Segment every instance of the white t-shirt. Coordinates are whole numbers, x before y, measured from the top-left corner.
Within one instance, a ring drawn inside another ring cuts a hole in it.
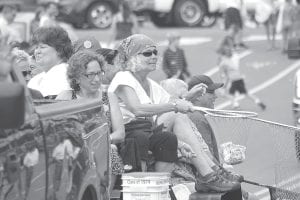
[[[39,152],[37,148],[36,147],[33,151],[26,153],[26,154],[23,161],[24,166],[29,167],[31,167],[37,165],[39,161]]]
[[[221,61],[219,65],[222,71],[226,72],[228,76],[228,78],[232,81],[239,80],[244,78],[244,75],[240,72],[240,68],[239,57],[237,54],[233,54],[232,57],[227,57],[223,56]]]
[[[1,15],[0,16],[0,33],[1,37],[3,37],[7,38],[7,44],[8,44],[15,41],[18,42],[22,42],[23,38],[22,40],[21,34],[20,34],[18,29],[16,29],[13,25],[9,24],[8,23],[6,19]]]
[[[73,158],[73,159],[76,158],[80,150],[80,148],[78,147],[74,147],[72,143],[69,139],[66,139],[55,147],[51,156],[57,160],[63,160],[66,154],[66,156],[69,156]]]
[[[131,72],[127,71],[119,71],[115,76],[110,85],[108,89],[108,92],[114,92],[118,96],[116,92],[117,88],[122,85],[131,87],[136,93],[139,99],[141,104],[155,104],[168,103],[170,98],[170,97],[169,93],[164,90],[159,84],[149,78],[146,79],[149,81],[150,89],[150,97],[148,96],[146,92],[138,81],[133,75]],[[121,111],[123,115],[123,119],[125,124],[129,122],[134,119],[135,119],[135,115],[126,108],[125,104],[121,101],[120,103]]]
[[[295,88],[294,92],[293,103],[298,104],[300,105],[300,70],[298,70],[295,75],[294,88]]]
[[[58,95],[61,91],[66,90],[71,90],[66,74],[68,65],[67,63],[62,63],[53,67],[47,72],[43,72],[35,76],[29,81],[28,86],[29,88],[37,90],[41,92],[41,93],[44,97],[52,95]]]

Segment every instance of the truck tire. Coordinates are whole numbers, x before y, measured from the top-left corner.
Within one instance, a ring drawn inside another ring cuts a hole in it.
[[[112,7],[109,3],[99,1],[101,2],[96,2],[89,6],[88,10],[87,8],[87,13],[86,18],[87,16],[87,21],[90,27],[96,28],[103,29],[110,27],[112,23],[113,19],[114,11]]]
[[[205,3],[201,0],[177,0],[174,6],[173,10],[173,14],[176,25],[181,26],[187,26],[192,27],[201,25],[204,16],[206,15],[207,11]]]

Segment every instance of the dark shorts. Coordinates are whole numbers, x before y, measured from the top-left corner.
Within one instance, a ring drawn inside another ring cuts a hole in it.
[[[241,79],[239,80],[233,81],[229,90],[229,94],[233,95],[237,92],[239,92],[241,94],[246,94],[247,92],[244,81],[245,80]]]
[[[231,8],[227,8],[224,13],[224,21],[225,29],[228,30],[232,25],[237,26],[235,27],[241,29],[243,28],[243,24],[242,19],[240,12],[237,8],[229,7]]]
[[[129,139],[130,138],[135,139],[140,157],[144,161],[148,160],[148,152],[151,151],[156,161],[169,162],[173,162],[177,161],[177,149],[178,143],[176,135],[168,132],[158,131],[153,130],[151,121],[146,120],[142,119],[138,119],[129,123],[125,125],[125,130],[126,134],[125,139]]]

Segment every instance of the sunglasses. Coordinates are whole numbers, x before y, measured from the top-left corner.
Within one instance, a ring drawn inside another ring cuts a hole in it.
[[[95,72],[86,74],[85,75],[89,80],[93,80],[96,76],[100,77],[104,75],[104,72],[102,71],[97,71],[99,72]]]
[[[141,54],[145,57],[149,57],[153,55],[153,53],[156,57],[158,53],[158,51],[156,49],[152,51],[147,51],[139,53],[140,54]]]

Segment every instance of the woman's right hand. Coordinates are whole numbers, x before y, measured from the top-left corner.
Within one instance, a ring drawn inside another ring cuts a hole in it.
[[[191,112],[195,109],[193,109],[193,104],[191,102],[181,99],[177,99],[173,102],[175,102],[175,106],[177,111],[183,113]]]

